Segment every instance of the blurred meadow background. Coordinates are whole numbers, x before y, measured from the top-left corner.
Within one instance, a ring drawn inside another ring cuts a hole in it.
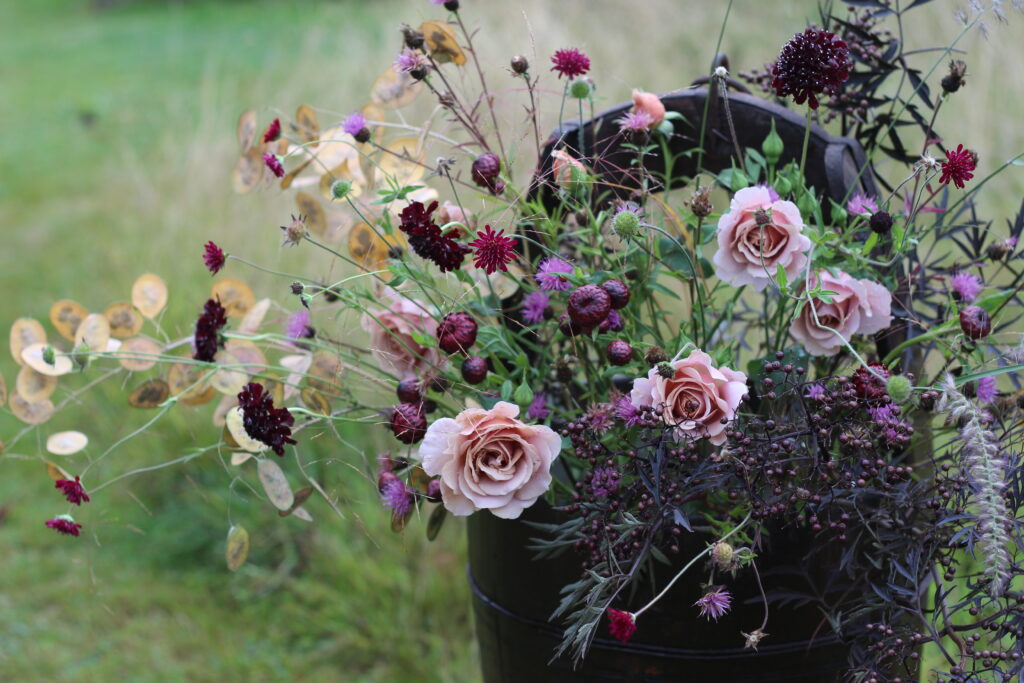
[[[388,443],[345,432],[343,442],[308,445],[347,519],[337,518],[322,500],[309,504],[316,525],[279,516],[230,482],[219,462],[207,457],[122,480],[103,490],[104,504],[80,510],[87,531],[77,540],[62,538],[42,526],[59,506],[38,455],[48,433],[76,428],[89,433],[93,457],[151,417],[128,409],[121,386],[96,391],[0,455],[0,679],[7,681],[277,681],[478,681],[461,525],[450,520],[435,543],[425,542],[422,520],[413,520],[402,536],[391,533],[363,459]],[[144,0],[91,4],[83,0],[8,0],[0,4],[0,215],[4,237],[0,269],[0,322],[5,326],[21,315],[45,320],[52,301],[72,297],[93,311],[127,298],[134,278],[146,271],[160,274],[170,286],[170,304],[162,324],[176,337],[188,335],[211,281],[201,262],[202,244],[211,238],[227,250],[274,269],[326,276],[338,267],[307,248],[282,249],[279,228],[295,210],[290,197],[270,191],[238,197],[229,182],[238,151],[234,128],[242,109],[256,108],[261,126],[305,103],[318,108],[323,125],[366,103],[373,79],[388,68],[401,44],[397,27],[445,15],[425,0]],[[619,103],[636,87],[656,92],[682,87],[707,70],[727,3],[690,0],[521,0],[501,3],[463,0],[463,17],[481,31],[475,40],[505,119],[521,123],[523,101],[506,73],[510,56],[523,53],[540,73],[554,49],[577,45],[590,55],[602,106]],[[1024,17],[1011,14],[1007,26],[989,20],[989,37],[976,32],[963,40],[969,67],[968,85],[944,108],[939,129],[980,153],[980,176],[1024,148],[1024,127],[1020,126]],[[818,17],[815,0],[736,0],[723,43],[734,73],[764,65],[787,38]],[[207,407],[175,409],[175,414],[113,452],[100,480],[172,459],[218,438]],[[935,0],[903,27],[911,47],[945,45],[958,33],[957,2]],[[1024,169],[1013,168],[992,183],[982,202],[1000,227],[1024,196]],[[249,562],[234,575],[223,565],[224,539],[231,522],[245,524],[253,538]],[[249,281],[257,295],[286,301],[287,282],[229,263],[228,274]],[[555,124],[557,80],[548,75],[543,133]],[[9,443],[22,426],[5,411],[0,417],[0,439]],[[3,352],[0,373],[12,387],[18,366]],[[517,158],[530,158],[532,143],[519,140]],[[921,54],[919,65],[927,69],[934,56]],[[945,66],[931,79],[934,93]]]

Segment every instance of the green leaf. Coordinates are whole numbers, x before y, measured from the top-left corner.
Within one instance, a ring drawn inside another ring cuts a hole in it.
[[[780,289],[784,293],[788,291],[788,275],[785,269],[781,264],[777,264],[776,280]]]
[[[435,337],[415,330],[412,330],[411,335],[414,341],[421,346],[429,348],[436,346],[436,341]]]
[[[875,247],[878,242],[879,237],[878,233],[872,232],[866,241],[862,249],[862,255],[866,255],[870,253],[873,248]]]
[[[513,384],[510,380],[506,380],[502,383],[500,394],[503,401],[508,401],[511,399],[514,389]]]

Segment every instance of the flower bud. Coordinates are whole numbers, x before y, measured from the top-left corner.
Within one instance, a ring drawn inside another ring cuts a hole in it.
[[[437,330],[438,346],[447,353],[466,352],[476,341],[478,327],[476,321],[468,314],[464,312],[456,312],[447,315],[443,318]]]
[[[422,440],[426,432],[427,422],[421,404],[401,403],[394,408],[391,418],[391,428],[395,437],[404,443],[412,444]]]
[[[869,219],[869,226],[872,231],[880,235],[888,234],[892,228],[893,220],[888,212],[880,210],[873,213]]]
[[[969,339],[976,340],[986,337],[991,331],[991,319],[988,313],[981,306],[970,305],[961,310],[959,316],[961,328],[963,332]]]
[[[703,218],[711,215],[713,208],[710,198],[712,187],[711,184],[702,186],[694,192],[690,200],[690,207],[695,216]]]
[[[774,119],[772,119],[771,130],[769,134],[762,143],[761,148],[763,154],[766,160],[769,164],[774,166],[780,158],[784,150],[784,144],[782,139],[776,131]]]
[[[624,239],[628,239],[634,236],[639,228],[640,224],[640,219],[636,212],[627,209],[623,209],[616,213],[612,220],[612,228],[616,235]]]
[[[667,362],[661,362],[656,366],[656,370],[658,375],[665,379],[670,379],[674,377],[675,371],[671,364]]]
[[[486,377],[488,370],[486,360],[479,356],[470,356],[462,363],[461,372],[463,378],[468,384],[475,385],[483,382]]]
[[[657,346],[651,346],[646,352],[644,358],[646,362],[651,368],[667,361],[668,359],[667,355],[661,347]]]
[[[780,176],[777,177],[773,186],[777,194],[781,197],[787,196],[792,190],[792,184],[790,180],[784,176]]]
[[[460,5],[459,0],[446,0],[443,5],[445,9],[451,12],[455,12],[459,10]]]
[[[732,546],[726,542],[722,541],[718,541],[713,544],[711,551],[711,555],[712,559],[719,569],[723,571],[730,569],[734,556],[734,550]]]
[[[570,97],[581,100],[589,98],[593,90],[591,83],[586,78],[577,78],[569,85],[569,93]]]
[[[529,65],[527,58],[521,55],[516,55],[511,60],[510,65],[513,72],[520,75],[524,74],[528,71]]]
[[[471,175],[474,183],[494,193],[499,193],[499,187],[505,187],[498,177],[501,170],[501,162],[498,156],[492,153],[488,152],[478,156],[473,162],[471,170]]]
[[[611,298],[607,291],[595,285],[583,285],[572,292],[568,301],[567,312],[572,321],[584,329],[591,329],[599,325],[608,315],[612,307]]]
[[[331,195],[332,199],[340,201],[345,199],[350,193],[352,189],[352,185],[350,182],[342,180],[336,180],[331,186]]]
[[[607,358],[612,365],[621,366],[628,364],[632,358],[632,347],[626,342],[621,340],[617,340],[609,343],[606,350]]]
[[[401,402],[414,404],[422,402],[423,397],[419,379],[415,377],[411,377],[403,379],[399,382],[396,388],[397,397]]]
[[[424,45],[424,35],[419,31],[407,25],[403,25],[400,30],[401,30],[405,44],[409,49],[416,50],[422,48]]]
[[[886,390],[892,400],[896,403],[903,404],[911,397],[913,387],[911,381],[906,377],[902,375],[893,375],[886,381]]]
[[[960,60],[954,60],[950,62],[948,74],[941,79],[941,86],[945,94],[950,94],[957,91],[964,85],[967,67],[966,63]]]

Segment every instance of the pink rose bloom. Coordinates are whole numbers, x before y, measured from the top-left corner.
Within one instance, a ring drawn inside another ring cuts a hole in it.
[[[873,334],[887,328],[892,321],[891,308],[891,295],[885,287],[872,281],[856,279],[841,271],[835,276],[822,269],[812,280],[812,287],[836,292],[832,297],[832,303],[825,303],[816,297],[813,302],[814,309],[806,301],[800,313],[791,325],[790,332],[811,355],[827,356],[836,354],[854,334]],[[821,285],[813,285],[815,278]],[[841,339],[831,329],[840,333]],[[817,323],[814,317],[815,310],[817,314]]]
[[[562,150],[555,150],[550,154],[553,158],[552,169],[555,182],[560,186],[571,190],[575,186],[576,181],[573,177],[573,168],[585,174],[587,173],[587,169],[581,162]]]
[[[803,223],[799,210],[791,201],[772,200],[768,188],[761,185],[740,190],[732,198],[729,211],[720,218],[718,225],[718,250],[713,258],[718,279],[736,286],[751,285],[758,291],[763,291],[776,276],[777,266],[782,265],[790,282],[797,279],[807,264],[806,252],[811,248],[811,240],[802,233]],[[756,212],[764,212],[765,223],[762,227],[757,224]]]
[[[726,367],[714,368],[709,355],[695,348],[688,357],[673,361],[674,376],[667,379],[658,374],[657,368],[651,368],[647,377],[634,380],[630,401],[636,407],[663,407],[662,418],[666,424],[675,427],[676,438],[681,439],[688,435],[708,438],[713,445],[721,445],[726,441],[725,426],[721,420],[731,421],[742,398],[747,392],[746,374]]]
[[[428,307],[420,302],[406,297],[389,287],[385,291],[385,302],[390,304],[387,310],[364,313],[361,320],[361,327],[371,334],[371,350],[381,369],[400,378],[412,376],[422,377],[441,363],[441,357],[437,348],[422,346],[413,339],[413,332],[436,337],[437,322],[430,313]]]
[[[475,229],[476,223],[474,214],[447,200],[438,208],[436,215],[436,222],[441,226],[455,222],[460,223],[470,229]],[[459,235],[453,235],[453,237],[458,238],[463,236],[463,230],[459,229]]]
[[[633,105],[633,112],[646,114],[651,120],[650,128],[655,128],[664,120],[666,113],[665,106],[657,95],[634,89],[632,93]]]
[[[550,466],[561,450],[561,439],[556,432],[544,425],[527,425],[517,419],[519,406],[499,401],[491,410],[473,408],[462,411],[454,418],[441,418],[431,424],[420,446],[419,453],[425,472],[431,476],[439,476],[444,506],[455,515],[466,516],[480,509],[489,509],[497,517],[515,519],[549,488],[551,481]]]

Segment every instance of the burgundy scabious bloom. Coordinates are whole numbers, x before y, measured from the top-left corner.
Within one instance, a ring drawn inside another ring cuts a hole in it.
[[[549,297],[546,293],[539,291],[528,293],[524,298],[521,309],[523,320],[529,324],[539,324],[543,321],[550,302]]]
[[[647,112],[641,111],[631,111],[617,121],[622,132],[635,133],[642,133],[647,132],[654,122],[653,118]]]
[[[856,215],[870,215],[878,211],[877,201],[873,198],[867,196],[860,192],[856,192],[848,201],[846,207],[848,213]]]
[[[219,330],[227,324],[226,311],[222,305],[216,299],[208,299],[204,306],[204,310],[197,321],[194,336],[194,359],[205,362],[212,362],[218,348],[222,345]]]
[[[465,354],[470,347],[476,342],[478,327],[477,322],[466,312],[454,312],[445,316],[438,325],[437,332],[438,347],[447,353],[451,354],[459,352]]]
[[[73,481],[61,479],[56,481],[55,488],[62,491],[69,503],[79,505],[83,502],[91,502],[89,497],[80,483],[80,477],[76,476]]]
[[[265,144],[277,141],[281,135],[281,124],[279,119],[275,118],[267,128],[263,136],[263,143]]]
[[[470,250],[442,232],[431,215],[438,207],[438,201],[433,202],[426,208],[422,202],[413,201],[400,214],[400,230],[409,236],[409,243],[414,252],[421,257],[434,262],[443,273],[461,268],[465,256]]]
[[[546,395],[543,393],[538,393],[533,398],[527,409],[527,417],[532,420],[542,421],[548,417],[551,412],[546,406]]]
[[[965,272],[959,272],[950,277],[949,282],[950,286],[958,299],[964,302],[974,302],[985,286],[979,277]]]
[[[561,259],[556,257],[548,257],[539,264],[535,277],[542,290],[551,291],[564,291],[570,287],[570,283],[565,275],[572,273],[574,269],[572,265]]]
[[[557,72],[560,79],[563,75],[571,80],[572,79],[584,75],[589,72],[591,64],[589,58],[577,48],[558,49],[551,59],[554,66],[550,70]]]
[[[989,376],[978,379],[976,391],[976,397],[979,402],[984,403],[991,403],[995,401],[998,395],[997,386],[997,379],[993,376]]]
[[[486,225],[484,230],[477,233],[477,239],[468,245],[475,250],[474,265],[479,268],[483,268],[487,274],[492,274],[498,270],[507,271],[507,265],[515,259],[516,255],[514,249],[516,240],[504,236],[504,229],[494,232],[490,225]]]
[[[404,482],[396,476],[393,475],[387,478],[381,490],[381,501],[387,508],[391,509],[394,515],[400,517],[406,517],[411,511],[414,500],[414,494]]]
[[[46,526],[64,535],[78,536],[82,525],[75,523],[69,515],[61,515],[45,522]]]
[[[278,455],[284,457],[284,444],[293,444],[297,443],[291,436],[291,426],[294,422],[294,418],[286,408],[274,408],[272,397],[261,384],[250,381],[237,396],[243,415],[243,427],[250,437],[267,445]]]
[[[616,491],[619,485],[621,474],[613,467],[601,466],[594,469],[591,476],[589,487],[591,495],[595,498],[604,498]]]
[[[623,643],[628,642],[636,631],[635,617],[632,613],[609,608],[608,610],[609,626],[609,631],[613,637]]]
[[[221,270],[225,264],[226,258],[222,249],[211,240],[207,242],[204,248],[204,253],[203,257],[206,268],[210,271],[212,276]]]
[[[945,184],[952,182],[959,189],[963,189],[965,182],[973,178],[973,172],[976,168],[975,155],[968,149],[964,149],[962,144],[959,144],[956,150],[947,153],[947,159],[941,165],[941,174],[939,182]]]
[[[285,174],[285,170],[280,160],[277,155],[271,153],[263,154],[263,159],[265,164],[277,178],[282,178]]]
[[[708,592],[693,605],[700,608],[700,616],[705,616],[716,621],[728,612],[731,607],[731,595],[723,586],[714,586],[708,590]]]
[[[772,86],[780,98],[792,95],[796,104],[803,104],[806,100],[811,109],[817,109],[819,105],[816,95],[824,93],[833,94],[849,77],[849,72],[853,65],[846,42],[833,33],[820,29],[808,28],[802,33],[797,34],[784,45],[772,69]]]
[[[313,337],[315,333],[310,324],[310,314],[306,309],[301,309],[293,314],[287,319],[285,327],[285,333],[288,338],[296,340]]]

